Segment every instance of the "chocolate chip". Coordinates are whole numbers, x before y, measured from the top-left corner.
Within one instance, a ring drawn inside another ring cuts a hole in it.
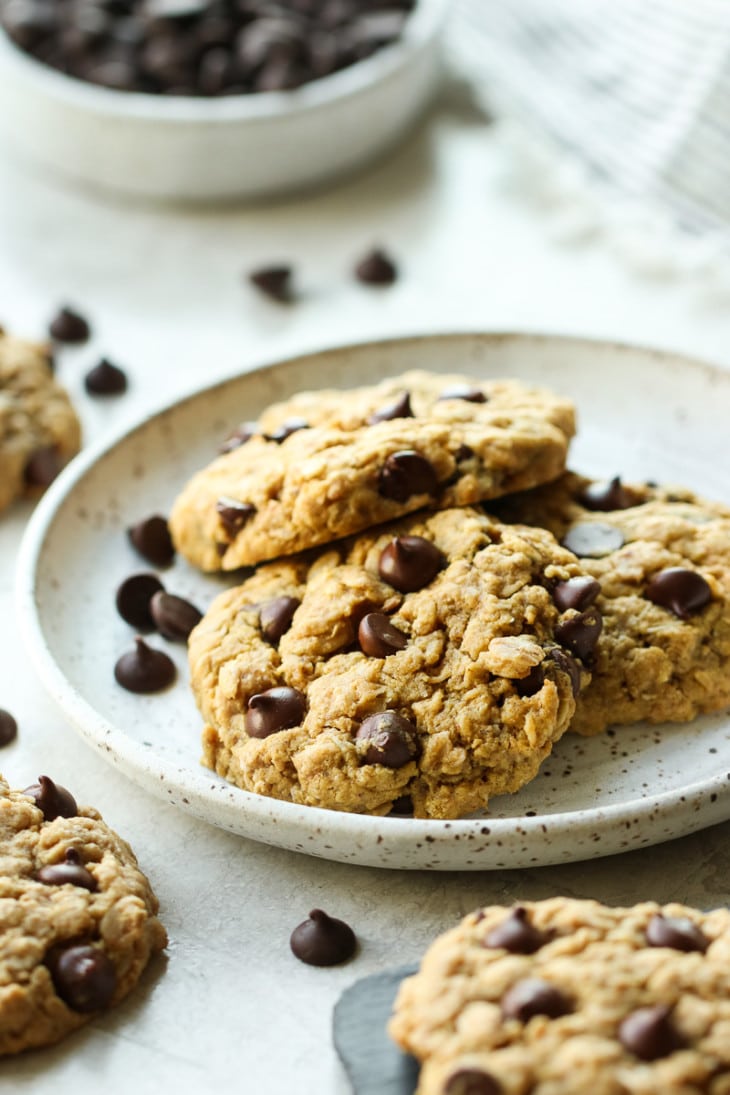
[[[591,483],[579,494],[577,500],[587,509],[594,511],[610,511],[627,509],[637,504],[635,495],[623,486],[620,477],[616,476],[609,481]]]
[[[560,611],[571,609],[582,611],[593,604],[601,590],[600,583],[594,578],[587,576],[576,576],[565,581],[559,582],[553,590],[553,601]]]
[[[412,799],[409,795],[406,795],[397,797],[392,803],[389,816],[400,817],[413,816],[414,810],[414,805]]]
[[[597,522],[589,522],[572,525],[561,541],[562,545],[579,557],[588,557],[597,558],[607,555],[620,548],[625,542],[623,534],[620,530],[612,526]]]
[[[684,952],[705,952],[709,945],[709,940],[697,925],[687,917],[666,917],[661,914],[657,914],[650,920],[646,930],[646,939],[650,946],[670,948]]]
[[[392,403],[385,406],[380,410],[371,414],[367,421],[367,425],[374,425],[384,421],[396,420],[397,419],[414,417],[410,400],[410,393],[406,391],[397,399]]]
[[[359,727],[354,739],[364,747],[364,763],[369,764],[379,764],[389,768],[399,768],[415,758],[419,751],[418,733],[413,723],[390,709],[366,718]]]
[[[289,630],[295,613],[301,602],[298,598],[283,595],[262,604],[260,608],[259,620],[263,639],[275,646],[284,634]]]
[[[445,562],[444,556],[433,543],[419,536],[406,536],[393,539],[382,551],[379,561],[379,573],[382,579],[396,589],[404,593],[417,591],[427,586],[441,569]]]
[[[438,398],[438,401],[453,400],[460,400],[480,404],[486,403],[489,399],[484,392],[477,388],[462,384],[458,384],[448,388],[443,391]]]
[[[582,676],[580,667],[572,656],[565,651],[557,647],[550,650],[548,657],[555,665],[557,669],[565,673],[570,677],[573,694],[575,697],[579,694],[581,687]]]
[[[84,343],[90,337],[90,328],[88,323],[82,315],[68,307],[62,307],[51,322],[49,326],[49,333],[55,341],[72,344]]]
[[[520,905],[511,910],[508,916],[488,933],[483,941],[485,948],[501,948],[513,954],[533,954],[549,941],[550,936],[537,928],[531,923],[527,909]]]
[[[266,435],[267,439],[277,443],[281,443],[294,433],[309,428],[309,423],[301,417],[295,417],[287,420],[275,429],[273,432]]]
[[[398,272],[394,262],[385,251],[379,248],[375,248],[364,256],[355,266],[355,276],[362,283],[374,286],[389,286],[397,280]]]
[[[137,636],[134,649],[121,656],[116,663],[114,670],[115,679],[124,688],[132,693],[147,694],[165,690],[175,680],[177,673],[174,662],[164,652],[151,647],[141,638]]]
[[[38,778],[38,783],[27,787],[22,793],[34,800],[37,807],[41,810],[46,821],[52,821],[59,817],[68,818],[77,816],[78,808],[75,799],[67,789],[57,784],[50,778],[42,775]]]
[[[513,680],[513,684],[518,695],[522,698],[528,698],[537,693],[542,688],[545,679],[544,670],[542,664],[538,664],[530,669],[529,673],[524,678],[517,678]]]
[[[446,1079],[443,1089],[444,1095],[502,1095],[503,1089],[501,1084],[491,1075],[481,1070],[473,1068],[465,1068],[453,1073]]]
[[[138,631],[151,631],[156,627],[150,611],[150,602],[155,594],[165,589],[155,574],[141,573],[129,577],[123,581],[117,589],[116,598],[116,607],[119,614],[123,619]]]
[[[191,632],[202,618],[202,613],[192,604],[184,598],[160,590],[153,594],[150,604],[150,612],[155,625],[160,634],[169,640],[186,642]]]
[[[329,916],[321,909],[315,909],[310,912],[309,917],[295,928],[290,937],[290,946],[293,953],[300,960],[308,964],[321,967],[328,967],[346,962],[353,956],[357,948],[356,936],[351,927],[343,921]]]
[[[525,1023],[534,1016],[543,1015],[552,1018],[557,1018],[570,1012],[572,1008],[567,996],[557,987],[539,978],[527,978],[514,983],[503,996],[501,1004],[502,1013],[505,1018],[513,1018]]]
[[[47,865],[39,869],[35,876],[36,880],[44,884],[53,886],[68,884],[93,892],[97,892],[98,886],[95,878],[79,861],[78,853],[73,849],[69,849],[63,862]]]
[[[57,995],[73,1010],[82,1013],[92,1012],[107,1007],[111,1001],[117,986],[115,967],[104,951],[96,947],[81,944],[68,947],[47,957],[47,962]]]
[[[18,731],[17,721],[6,709],[0,709],[0,747],[6,746],[16,739]]]
[[[222,454],[230,452],[240,447],[253,437],[259,433],[258,422],[247,421],[240,424],[236,428],[225,440],[221,445],[219,451]]]
[[[278,265],[259,268],[253,271],[248,275],[251,283],[259,290],[270,299],[279,303],[290,303],[295,299],[292,284],[292,268],[287,265]]]
[[[159,515],[154,515],[139,522],[128,529],[128,536],[131,543],[138,553],[155,566],[163,568],[171,565],[175,554],[174,547],[166,519]]]
[[[645,590],[645,596],[654,603],[669,610],[682,620],[687,620],[698,613],[712,601],[712,590],[704,577],[695,571],[679,567],[671,567],[660,571],[652,577]]]
[[[408,636],[392,624],[388,616],[382,613],[372,612],[364,616],[360,622],[358,629],[358,639],[362,652],[373,657],[383,658],[405,648],[408,642]]]
[[[58,475],[62,466],[60,458],[55,446],[44,446],[33,453],[28,460],[24,469],[24,481],[30,487],[47,488],[55,479]]]
[[[619,1041],[630,1052],[642,1060],[651,1061],[668,1056],[675,1050],[682,1047],[683,1041],[670,1020],[670,1008],[665,1005],[656,1005],[638,1009],[627,1016],[621,1023],[618,1030]]]
[[[438,491],[438,482],[436,472],[430,461],[414,450],[402,450],[388,456],[380,470],[378,478],[378,492],[381,496],[401,503],[415,495],[424,494],[435,495]]]
[[[97,365],[88,371],[84,379],[85,390],[90,394],[103,396],[122,394],[127,390],[128,382],[125,372],[106,358],[102,358]]]
[[[221,524],[228,535],[233,539],[256,512],[256,508],[253,504],[236,500],[227,496],[223,496],[216,502],[216,510],[219,516]]]
[[[584,612],[560,621],[555,629],[555,638],[562,645],[568,648],[571,653],[585,662],[590,660],[601,633],[603,625],[602,615],[594,606]]]
[[[249,699],[245,718],[246,733],[252,738],[265,738],[272,734],[295,726],[301,723],[306,711],[306,697],[300,690],[285,686],[278,686],[254,695]]]

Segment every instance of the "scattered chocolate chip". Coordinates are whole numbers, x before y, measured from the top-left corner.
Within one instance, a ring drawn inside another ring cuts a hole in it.
[[[688,918],[682,917],[666,917],[661,914],[657,914],[650,920],[646,930],[646,939],[650,946],[659,947],[666,947],[685,952],[705,952],[709,945],[709,940],[697,925]]]
[[[23,793],[34,800],[36,805],[42,812],[45,820],[50,822],[59,817],[69,818],[77,816],[78,808],[75,799],[67,789],[57,784],[47,776],[40,776],[37,783],[26,788]]]
[[[246,421],[239,424],[236,428],[225,440],[221,445],[219,451],[222,455],[238,448],[244,444],[259,433],[258,423],[250,421]]]
[[[435,469],[430,461],[414,450],[402,450],[388,456],[380,470],[378,478],[378,493],[383,497],[399,502],[404,502],[412,496],[422,494],[435,495],[438,491],[438,481]]]
[[[656,1005],[638,1009],[627,1016],[621,1023],[618,1030],[618,1036],[621,1043],[627,1050],[642,1060],[650,1061],[665,1057],[683,1045],[683,1041],[671,1022],[670,1015],[671,1009],[665,1005]]]
[[[202,613],[192,604],[184,598],[159,590],[151,597],[150,608],[151,616],[158,631],[163,637],[173,641],[179,641],[186,642],[192,630],[202,620]]]
[[[397,399],[392,403],[371,414],[367,421],[367,425],[374,425],[384,421],[396,420],[397,419],[414,417],[410,400],[410,393],[406,391]]]
[[[698,572],[679,567],[671,567],[660,571],[652,577],[645,590],[645,596],[654,603],[672,612],[680,619],[687,620],[698,613],[712,601],[712,591],[706,579]]]
[[[572,609],[583,611],[593,604],[601,590],[600,583],[594,578],[587,576],[577,576],[558,583],[553,590],[553,601],[560,611],[566,611]]]
[[[364,256],[355,266],[355,276],[362,283],[374,286],[390,286],[397,280],[398,272],[395,263],[382,249],[376,248]]]
[[[265,266],[249,273],[249,281],[259,290],[270,299],[280,303],[290,303],[295,299],[292,284],[292,269],[289,265]]]
[[[465,1068],[451,1074],[446,1081],[443,1089],[444,1095],[502,1095],[503,1089],[501,1084],[491,1075],[481,1070],[473,1068]]]
[[[266,738],[272,734],[300,724],[306,712],[306,697],[301,691],[287,686],[278,686],[254,695],[249,699],[245,718],[246,731],[251,738]]]
[[[261,604],[259,618],[262,636],[269,643],[276,645],[284,634],[289,630],[295,613],[301,602],[298,598],[283,595]]]
[[[115,967],[105,952],[96,947],[81,944],[72,946],[48,956],[47,962],[57,995],[73,1010],[82,1013],[92,1012],[108,1006],[116,990],[117,982]]]
[[[233,539],[256,512],[256,507],[251,503],[239,501],[230,497],[224,496],[219,499],[216,504],[216,510],[219,516],[221,524],[228,535]]]
[[[591,483],[579,494],[577,500],[587,509],[594,511],[607,511],[628,509],[637,504],[635,495],[623,486],[620,477],[616,476],[609,481]]]
[[[364,616],[360,622],[358,629],[358,639],[362,652],[373,657],[383,658],[405,648],[408,642],[408,636],[392,624],[388,616],[382,613],[372,612]]]
[[[17,721],[6,709],[0,709],[0,747],[6,746],[16,739],[18,731]]]
[[[542,688],[545,678],[544,670],[542,664],[538,664],[530,669],[529,673],[524,678],[517,678],[513,680],[513,684],[518,695],[522,698],[528,698],[536,694]]]
[[[427,586],[441,569],[445,562],[444,556],[433,543],[419,536],[406,536],[393,539],[382,551],[379,562],[379,573],[382,579],[399,591],[404,593],[417,591]]]
[[[62,465],[58,452],[54,446],[45,446],[33,452],[27,462],[24,471],[24,479],[27,486],[45,489],[53,482],[60,472]]]
[[[131,576],[123,581],[117,589],[116,598],[116,607],[119,614],[123,619],[138,631],[152,631],[156,627],[150,611],[150,602],[155,594],[165,589],[156,575],[147,573],[139,573]]]
[[[122,394],[127,390],[128,382],[125,372],[106,358],[102,358],[98,364],[86,373],[84,380],[85,389],[89,394],[102,396]]]
[[[516,906],[503,921],[491,930],[486,936],[483,942],[486,948],[502,948],[510,953],[527,955],[535,953],[539,949],[550,939],[549,935],[535,927],[530,921],[528,911],[522,906]]]
[[[590,660],[601,633],[603,625],[602,616],[595,607],[579,614],[560,621],[555,629],[555,639],[562,645],[568,648],[571,653],[585,662]]]
[[[80,863],[78,853],[73,849],[69,849],[66,854],[64,862],[46,865],[38,870],[35,876],[36,880],[44,884],[53,886],[68,884],[86,889],[90,892],[96,892],[98,888],[96,880],[92,874]]]
[[[71,344],[76,344],[86,342],[90,335],[90,326],[84,317],[69,307],[62,307],[50,323],[49,332],[54,341]]]
[[[573,694],[576,696],[580,693],[582,676],[580,667],[572,656],[565,651],[557,647],[550,650],[548,657],[556,665],[557,669],[565,673],[570,677]]]
[[[357,940],[352,928],[343,921],[329,916],[321,909],[314,909],[309,913],[309,918],[298,925],[291,934],[290,941],[291,950],[296,957],[307,964],[322,967],[332,966],[346,962],[353,956],[357,948]]]
[[[134,693],[147,694],[163,690],[175,681],[177,671],[174,663],[166,653],[149,646],[142,638],[136,637],[134,649],[121,656],[116,663],[114,670],[115,679],[123,688]]]
[[[295,432],[310,428],[308,422],[302,418],[297,417],[289,419],[284,422],[271,433],[266,435],[267,439],[280,444]]]
[[[454,453],[454,460],[458,463],[468,460],[474,456],[474,450],[469,446],[462,443]]]
[[[525,1024],[535,1015],[544,1015],[550,1018],[556,1018],[569,1013],[572,1009],[569,1000],[559,988],[539,978],[527,978],[514,983],[502,998],[501,1007],[504,1017],[517,1019]]]
[[[620,548],[625,542],[624,536],[620,530],[612,526],[597,522],[588,522],[572,525],[561,541],[562,545],[579,557],[591,557],[596,558],[604,556]]]
[[[484,392],[477,388],[466,385],[461,384],[445,389],[438,398],[438,401],[453,400],[461,400],[474,403],[482,404],[488,402],[488,397]]]
[[[128,536],[131,543],[138,553],[155,566],[163,568],[171,565],[175,552],[166,519],[158,515],[154,515],[139,522],[128,529]]]
[[[397,798],[392,803],[390,812],[388,816],[400,817],[413,816],[414,810],[414,805],[412,799],[408,794]]]
[[[355,736],[356,741],[365,747],[364,762],[368,764],[379,764],[389,768],[399,768],[415,758],[419,751],[418,733],[413,723],[390,709],[366,718],[359,727]]]

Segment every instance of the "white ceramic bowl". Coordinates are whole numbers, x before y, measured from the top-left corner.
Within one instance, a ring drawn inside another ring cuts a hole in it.
[[[187,201],[207,201],[262,197],[308,187],[351,171],[395,143],[421,113],[436,87],[440,65],[440,44],[450,0],[420,0],[398,41],[363,61],[292,91],[205,99],[161,96],[109,90],[63,75],[21,52],[0,29],[0,137],[28,157],[79,182],[142,197]]]

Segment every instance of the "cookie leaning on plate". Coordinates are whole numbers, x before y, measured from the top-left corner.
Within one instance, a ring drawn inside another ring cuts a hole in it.
[[[576,559],[543,530],[503,526],[472,508],[414,515],[311,554],[261,566],[247,582],[218,596],[188,639],[192,689],[207,726],[204,732],[204,762],[228,780],[249,791],[298,803],[352,812],[386,814],[406,795],[418,817],[452,818],[485,808],[491,795],[515,791],[533,777],[574,714],[576,692],[587,677],[576,658],[591,650],[601,626],[598,614],[575,625],[576,612],[556,607],[555,592],[583,579]]]
[[[96,809],[78,807],[69,792],[46,777],[24,792],[12,792],[0,776],[0,1056],[54,1043],[101,1011],[119,1002],[133,988],[151,956],[166,945],[166,933],[157,917],[158,902],[128,845],[105,824]]]
[[[699,714],[717,711],[730,704],[730,507],[696,498],[689,490],[596,482],[568,472],[553,483],[501,501],[493,508],[504,518],[545,527],[580,557],[583,568],[601,585],[585,591],[584,605],[596,604],[605,622],[593,655],[591,685],[579,698],[571,729],[585,735],[594,735],[613,723],[688,721]]]
[[[432,943],[417,974],[401,983],[389,1029],[396,1042],[423,1061],[417,1095],[673,1095],[726,1095],[730,1088],[730,914],[725,908],[706,913],[678,904],[641,903],[629,908],[610,908],[597,902],[559,897],[513,907],[490,906],[477,911]]]
[[[0,330],[0,511],[24,494],[35,495],[47,487],[66,463],[77,453],[80,445],[80,424],[66,392],[53,378],[46,346],[11,337]]]
[[[564,468],[568,443],[574,432],[574,411],[570,401],[512,380],[485,380],[413,371],[374,386],[346,391],[326,390],[301,394],[267,409],[258,423],[246,424],[227,444],[234,447],[192,478],[175,502],[169,524],[178,551],[203,570],[231,570],[326,543],[425,507],[450,508],[533,486],[557,476]]]

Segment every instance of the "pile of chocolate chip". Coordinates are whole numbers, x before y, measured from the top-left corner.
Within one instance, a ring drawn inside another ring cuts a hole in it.
[[[417,0],[0,0],[0,24],[18,47],[53,68],[84,81],[118,90],[185,96],[220,96],[292,89],[356,63],[398,39]]]

